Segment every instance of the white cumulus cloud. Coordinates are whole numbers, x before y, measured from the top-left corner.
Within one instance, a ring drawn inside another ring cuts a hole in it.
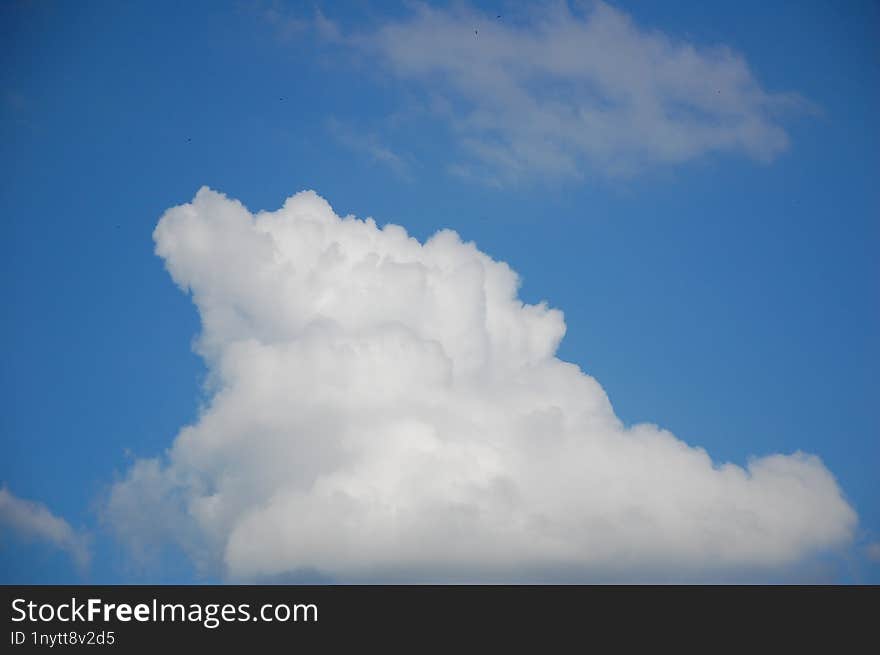
[[[820,459],[801,453],[754,458],[744,467],[713,462],[708,454],[654,425],[622,425],[598,381],[554,355],[566,329],[561,311],[519,301],[516,273],[447,229],[420,244],[401,227],[336,215],[326,201],[311,191],[294,195],[278,211],[253,213],[236,201],[203,187],[191,202],[166,211],[155,230],[156,249],[176,283],[191,294],[203,322],[197,348],[208,366],[211,396],[195,422],[182,428],[165,454],[137,461],[113,488],[105,509],[110,523],[134,549],[170,541],[183,547],[200,566],[235,580],[255,580],[312,570],[337,580],[476,581],[651,579],[713,579],[743,571],[763,571],[796,565],[815,553],[848,544],[858,519]]]
[[[573,11],[566,2],[536,5],[500,17],[459,3],[450,8],[416,4],[407,16],[382,22],[375,29],[344,35],[336,28],[331,44],[346,45],[373,56],[383,71],[422,88],[435,112],[448,125],[465,157],[450,166],[456,172],[498,184],[538,177],[578,178],[595,171],[604,175],[629,175],[649,166],[680,163],[714,152],[741,153],[766,163],[788,147],[788,136],[779,121],[780,113],[809,105],[796,94],[765,91],[753,73],[743,55],[724,45],[701,45],[637,25],[626,13],[599,1]]]
[[[44,504],[19,498],[13,494],[4,486],[0,490],[0,528],[5,528],[20,538],[45,542],[69,553],[80,570],[87,568],[90,560],[89,539],[86,535],[72,528],[68,522],[52,513]]]

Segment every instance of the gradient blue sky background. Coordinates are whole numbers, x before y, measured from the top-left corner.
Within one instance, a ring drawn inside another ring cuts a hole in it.
[[[423,117],[393,135],[387,117],[408,104],[415,91],[407,80],[363,73],[329,43],[267,19],[267,5],[232,3],[4,2],[0,8],[0,171],[3,365],[0,369],[0,480],[17,496],[38,501],[93,537],[94,560],[87,574],[78,573],[65,552],[0,533],[0,583],[198,581],[187,561],[171,552],[161,566],[144,571],[133,565],[100,524],[99,499],[133,457],[157,455],[199,408],[203,367],[190,348],[199,317],[153,253],[152,230],[165,208],[189,200],[202,184],[218,189],[255,209],[274,209],[297,190],[315,189],[337,212],[402,224],[420,240],[447,226],[523,275],[522,298],[562,308],[569,328],[559,354],[598,378],[625,422],[652,421],[703,447],[717,460],[744,463],[749,456],[798,450],[819,454],[859,514],[858,536],[849,552],[816,563],[810,581],[880,582],[880,563],[865,555],[865,546],[880,540],[880,420],[878,416],[880,345],[880,130],[880,8],[873,2],[616,2],[640,25],[700,45],[725,44],[744,56],[764,90],[797,92],[816,108],[781,118],[792,144],[767,164],[737,153],[711,154],[621,178],[535,179],[497,187],[448,173],[458,154],[442,122]],[[323,13],[347,30],[408,13],[401,6],[327,3]],[[343,134],[363,130],[386,136],[405,163],[387,167]],[[277,6],[282,15],[312,17],[312,6]],[[490,14],[513,12],[502,4],[482,4]]]

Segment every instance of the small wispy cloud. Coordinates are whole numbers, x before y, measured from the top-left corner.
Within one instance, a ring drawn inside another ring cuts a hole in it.
[[[273,0],[266,2],[259,0],[255,0],[250,3],[242,6],[260,17],[273,27],[277,37],[283,41],[299,37],[313,29],[314,25],[311,19],[302,17],[290,12],[286,6],[277,0]]]
[[[3,105],[7,108],[18,113],[23,112],[27,109],[28,103],[26,98],[23,93],[8,88],[3,94]]]
[[[411,178],[411,167],[407,160],[384,143],[375,132],[359,130],[349,124],[334,118],[326,120],[326,127],[330,135],[340,144],[352,151],[366,156],[374,162],[390,168],[397,176],[407,180]]]
[[[91,558],[88,535],[76,530],[65,520],[52,513],[44,504],[19,498],[13,494],[5,486],[0,489],[0,528],[4,528],[21,539],[45,542],[69,553],[78,569],[82,571],[87,569]]]
[[[770,162],[789,146],[789,137],[778,119],[782,112],[810,107],[798,94],[767,92],[753,74],[744,56],[725,45],[702,46],[638,25],[627,14],[602,2],[589,3],[587,11],[575,10],[565,2],[535,6],[508,17],[458,4],[439,8],[418,4],[408,16],[381,22],[372,28],[346,33],[320,13],[315,19],[314,33],[328,35],[328,44],[352,49],[376,62],[375,70],[411,85],[446,110],[434,114],[451,132],[461,154],[448,168],[457,174],[505,184],[535,178],[576,179],[593,173],[608,176],[632,175],[652,166],[678,164],[715,152],[740,153],[761,162]]]
[[[880,541],[876,541],[866,545],[864,550],[866,557],[870,560],[874,562],[880,562]]]
[[[325,16],[317,7],[314,14],[313,23],[318,35],[322,38],[328,41],[341,41],[343,37],[342,33],[337,24]]]

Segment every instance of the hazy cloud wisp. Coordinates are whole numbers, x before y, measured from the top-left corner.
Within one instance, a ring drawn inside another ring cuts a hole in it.
[[[69,553],[80,572],[88,568],[90,560],[89,537],[73,528],[68,522],[52,513],[44,504],[19,498],[14,495],[5,486],[0,489],[0,526],[8,529],[16,536],[23,539],[43,541]]]
[[[339,143],[350,150],[367,156],[371,162],[386,166],[400,178],[406,180],[410,179],[410,165],[405,159],[387,145],[381,142],[376,134],[366,131],[357,129],[336,119],[330,118],[324,123],[330,135]]]
[[[416,4],[409,17],[384,22],[371,31],[344,34],[334,26],[332,44],[372,55],[384,70],[397,78],[421,86],[436,114],[446,123],[465,156],[449,166],[452,171],[500,185],[536,177],[578,178],[590,173],[613,176],[633,174],[649,166],[684,162],[712,152],[738,152],[766,163],[786,149],[789,138],[777,118],[782,111],[809,105],[796,94],[764,91],[742,55],[725,46],[702,47],[635,24],[627,14],[598,1],[581,13],[562,3],[534,6],[524,15],[495,16],[461,4],[449,9]],[[321,14],[325,32],[330,21]]]

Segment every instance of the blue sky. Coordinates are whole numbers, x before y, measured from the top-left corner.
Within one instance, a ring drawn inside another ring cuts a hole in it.
[[[153,229],[166,208],[189,201],[203,184],[240,200],[251,210],[274,209],[298,190],[315,189],[338,213],[402,224],[420,240],[449,227],[522,275],[521,299],[563,309],[568,332],[557,353],[599,380],[624,423],[653,422],[706,449],[715,461],[745,464],[749,457],[801,450],[819,455],[859,516],[851,545],[809,565],[801,580],[880,583],[880,563],[865,553],[880,537],[878,382],[880,323],[878,246],[880,242],[880,130],[880,10],[875,3],[615,3],[637,26],[701,48],[725,45],[746,61],[752,77],[767,94],[796,94],[797,99],[767,119],[787,135],[788,145],[763,158],[757,145],[701,150],[673,161],[658,152],[626,156],[622,173],[603,161],[575,156],[571,173],[547,166],[496,166],[474,158],[465,141],[483,136],[462,122],[467,93],[451,81],[438,96],[451,102],[445,113],[427,110],[440,83],[377,62],[339,35],[368,34],[410,18],[413,9],[382,3],[329,3],[317,15],[310,5],[227,3],[7,3],[0,9],[0,144],[2,231],[3,344],[0,479],[15,496],[42,504],[89,536],[93,562],[85,573],[75,567],[66,549],[0,532],[0,575],[4,583],[107,582],[189,582],[206,579],[174,548],[155,566],[135,564],[101,518],[103,498],[136,458],[160,455],[204,402],[204,366],[192,349],[200,318],[154,254]],[[499,2],[477,9],[529,32],[535,16]],[[511,113],[507,138],[521,139],[520,115]]]

